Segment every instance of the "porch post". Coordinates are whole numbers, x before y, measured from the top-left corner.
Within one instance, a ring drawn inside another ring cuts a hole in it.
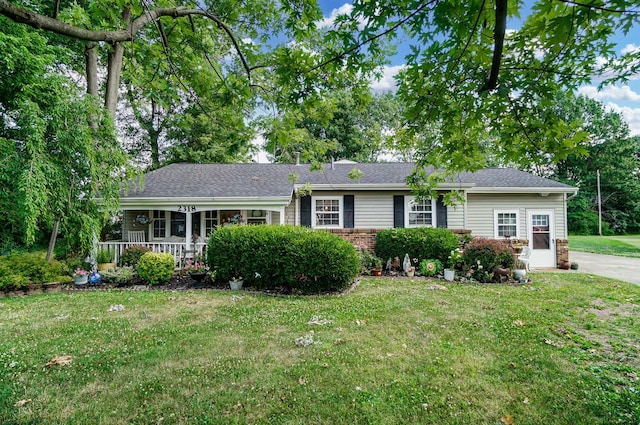
[[[191,249],[192,229],[192,213],[190,212],[186,212],[186,219],[185,240],[185,247],[186,251]]]
[[[282,206],[279,210],[279,219],[280,223],[278,224],[282,225],[285,224],[285,208],[283,207]]]

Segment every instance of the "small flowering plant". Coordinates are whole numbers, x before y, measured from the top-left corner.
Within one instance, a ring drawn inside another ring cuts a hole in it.
[[[461,270],[464,263],[463,253],[462,249],[458,248],[451,251],[448,257],[447,265],[450,269],[457,270]]]
[[[183,270],[189,273],[204,273],[207,271],[207,267],[205,263],[201,261],[190,259],[186,261],[186,265],[183,268]]]
[[[80,268],[76,268],[74,271],[72,276],[75,278],[76,277],[83,277],[88,276],[89,272],[85,270]]]

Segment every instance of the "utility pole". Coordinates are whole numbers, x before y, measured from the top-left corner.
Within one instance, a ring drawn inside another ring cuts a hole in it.
[[[598,205],[599,227],[599,235],[602,236],[602,213],[601,198],[600,177],[600,172],[601,171],[597,170],[597,201]]]

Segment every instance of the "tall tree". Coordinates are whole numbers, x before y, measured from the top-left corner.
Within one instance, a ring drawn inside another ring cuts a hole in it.
[[[355,1],[351,12],[337,17],[333,30],[337,38],[346,29],[359,25],[362,29],[350,43],[355,54],[369,42],[384,37],[404,37],[403,42],[410,45],[410,52],[406,57],[407,66],[398,76],[400,98],[406,105],[406,127],[417,135],[428,133],[430,137],[414,137],[420,166],[446,166],[450,172],[481,168],[487,152],[499,153],[503,162],[521,163],[544,161],[550,156],[557,160],[566,158],[585,135],[576,131],[576,124],[563,121],[553,114],[553,100],[557,93],[590,82],[594,76],[610,81],[624,80],[640,70],[640,53],[636,51],[620,56],[615,54],[611,38],[617,32],[626,33],[640,22],[640,10],[636,0],[605,1],[540,0],[526,3],[532,6],[529,12],[522,0],[454,0],[434,1],[408,0],[393,2],[382,8],[379,2]],[[412,183],[424,183],[425,174],[418,170]],[[485,141],[495,141],[494,149],[485,149]],[[508,30],[514,23],[518,30]]]
[[[295,160],[297,153],[302,153],[303,159],[321,162],[344,159],[360,162],[374,162],[379,160],[382,155],[399,147],[395,140],[401,131],[401,121],[402,107],[392,94],[372,95],[367,91],[363,93],[353,90],[339,90],[326,93],[322,97],[311,102],[300,104],[299,108],[290,108],[274,118],[266,118],[262,120],[265,131],[264,136],[267,141],[265,148],[275,162],[291,162]]]
[[[533,172],[578,186],[580,192],[568,204],[569,230],[576,233],[598,234],[598,225],[597,173],[601,174],[601,199],[603,218],[608,227],[617,233],[636,232],[640,229],[640,165],[640,137],[630,137],[628,126],[618,113],[606,111],[600,102],[581,96],[577,97],[562,93],[557,96],[553,111],[561,120],[578,122],[580,130],[587,135],[579,150],[556,163],[537,164],[529,167]]]
[[[50,259],[59,232],[65,236],[69,245],[89,249],[103,222],[115,211],[122,180],[132,175],[124,152],[116,141],[112,121],[92,96],[79,94],[73,81],[56,73],[59,58],[67,56],[70,52],[47,44],[47,40],[35,31],[0,17],[0,49],[3,53],[0,57],[0,162],[0,182],[3,188],[0,192],[0,209],[8,213],[0,215],[0,228],[11,229],[10,236],[28,245],[36,241],[43,229],[51,229],[50,245],[48,255]]]

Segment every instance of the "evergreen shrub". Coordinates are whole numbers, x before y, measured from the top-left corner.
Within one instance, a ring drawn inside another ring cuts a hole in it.
[[[137,270],[139,277],[145,281],[150,285],[154,285],[167,282],[173,275],[175,268],[175,260],[172,254],[166,253],[147,252],[141,257],[137,265]]]
[[[340,290],[352,283],[360,269],[359,259],[354,247],[339,236],[323,231],[294,226],[268,225],[258,226],[229,226],[221,228],[212,233],[208,241],[207,260],[210,269],[215,271],[216,278],[224,281],[236,277],[242,277],[247,285],[262,289],[281,288],[298,291],[302,293],[315,293]]]
[[[376,238],[376,245],[375,249],[376,255],[386,261],[390,258],[398,257],[402,260],[407,253],[410,258],[427,259],[436,259],[445,264],[451,251],[459,247],[459,240],[456,234],[447,229],[439,228],[420,227],[418,228],[402,228],[386,229],[379,232]]]

